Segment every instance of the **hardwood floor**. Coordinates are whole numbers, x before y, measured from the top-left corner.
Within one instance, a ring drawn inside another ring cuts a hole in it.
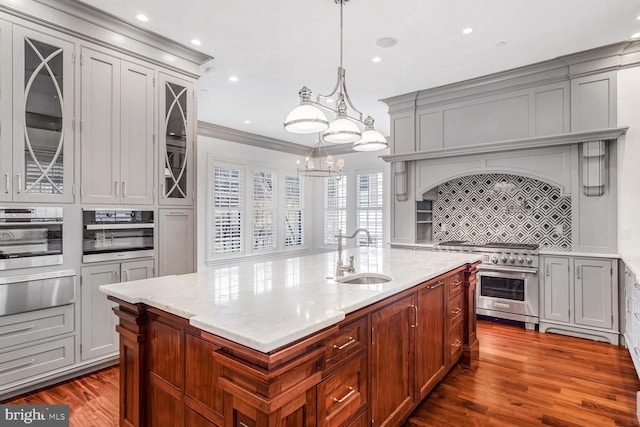
[[[409,418],[406,427],[440,426],[479,426],[486,427],[519,426],[590,427],[613,426],[638,427],[635,412],[635,392],[640,389],[640,384],[626,349],[602,343],[551,334],[542,334],[511,326],[479,321],[480,361],[473,369],[456,367]],[[94,373],[63,384],[6,402],[19,404],[64,403],[71,405],[71,427],[110,427],[118,425],[118,368],[112,368]]]

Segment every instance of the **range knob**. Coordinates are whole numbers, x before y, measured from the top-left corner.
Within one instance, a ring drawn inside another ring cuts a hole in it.
[[[532,264],[533,262],[533,260],[531,258],[527,257],[526,260],[527,264]]]
[[[520,257],[518,258],[518,262],[522,264],[525,261],[524,258]]]
[[[507,261],[507,257],[503,255],[504,256],[501,256],[500,260],[504,263],[508,262]]]
[[[492,256],[491,261],[493,264],[497,264],[498,263],[498,259],[497,257],[493,257]]]
[[[509,259],[509,260],[511,263],[515,263],[516,260],[512,255]]]

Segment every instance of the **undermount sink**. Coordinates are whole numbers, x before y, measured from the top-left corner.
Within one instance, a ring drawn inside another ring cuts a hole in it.
[[[365,272],[359,273],[352,274],[342,277],[336,277],[336,282],[348,284],[376,284],[385,283],[391,281],[392,277],[384,274],[378,273],[370,273]]]

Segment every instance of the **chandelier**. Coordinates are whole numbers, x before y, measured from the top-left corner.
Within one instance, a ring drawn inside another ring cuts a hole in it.
[[[339,180],[342,176],[342,170],[345,164],[344,160],[341,158],[335,161],[332,155],[328,154],[322,142],[322,138],[320,137],[306,158],[304,167],[300,166],[300,161],[298,160],[298,165],[297,172],[299,176],[310,177],[337,177]]]
[[[387,148],[388,144],[383,135],[374,129],[374,119],[369,115],[363,120],[363,114],[353,104],[348,94],[346,86],[345,71],[343,67],[343,6],[350,0],[334,0],[340,7],[340,63],[336,85],[331,93],[317,96],[316,101],[312,101],[312,91],[305,86],[299,91],[300,105],[294,108],[288,115],[284,123],[284,129],[292,133],[303,134],[322,132],[320,139],[328,143],[339,144],[353,143],[352,148],[357,151],[373,151]],[[320,103],[320,99],[328,99],[337,94],[336,108],[334,109]],[[335,120],[329,122],[321,108],[332,112],[336,115]],[[348,115],[348,106],[356,113],[357,117]],[[364,126],[364,131],[360,129]]]

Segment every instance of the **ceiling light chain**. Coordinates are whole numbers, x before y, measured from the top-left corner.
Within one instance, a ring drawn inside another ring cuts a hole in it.
[[[340,53],[337,82],[334,88],[328,95],[317,95],[316,101],[311,100],[311,91],[305,86],[299,91],[300,99],[300,105],[291,111],[284,122],[285,129],[290,132],[304,134],[308,133],[323,132],[320,139],[332,143],[340,144],[353,143],[353,149],[359,151],[371,151],[387,148],[388,144],[383,135],[376,131],[373,125],[373,119],[370,115],[363,121],[363,113],[354,106],[349,96],[346,85],[346,72],[343,66],[343,6],[350,0],[333,0],[340,5]],[[333,97],[337,92],[338,96],[335,109],[320,103],[322,98],[327,99]],[[320,108],[336,113],[336,119],[330,123]],[[347,106],[357,113],[357,117],[353,117],[348,114]],[[365,127],[364,133],[360,128],[357,123]]]

